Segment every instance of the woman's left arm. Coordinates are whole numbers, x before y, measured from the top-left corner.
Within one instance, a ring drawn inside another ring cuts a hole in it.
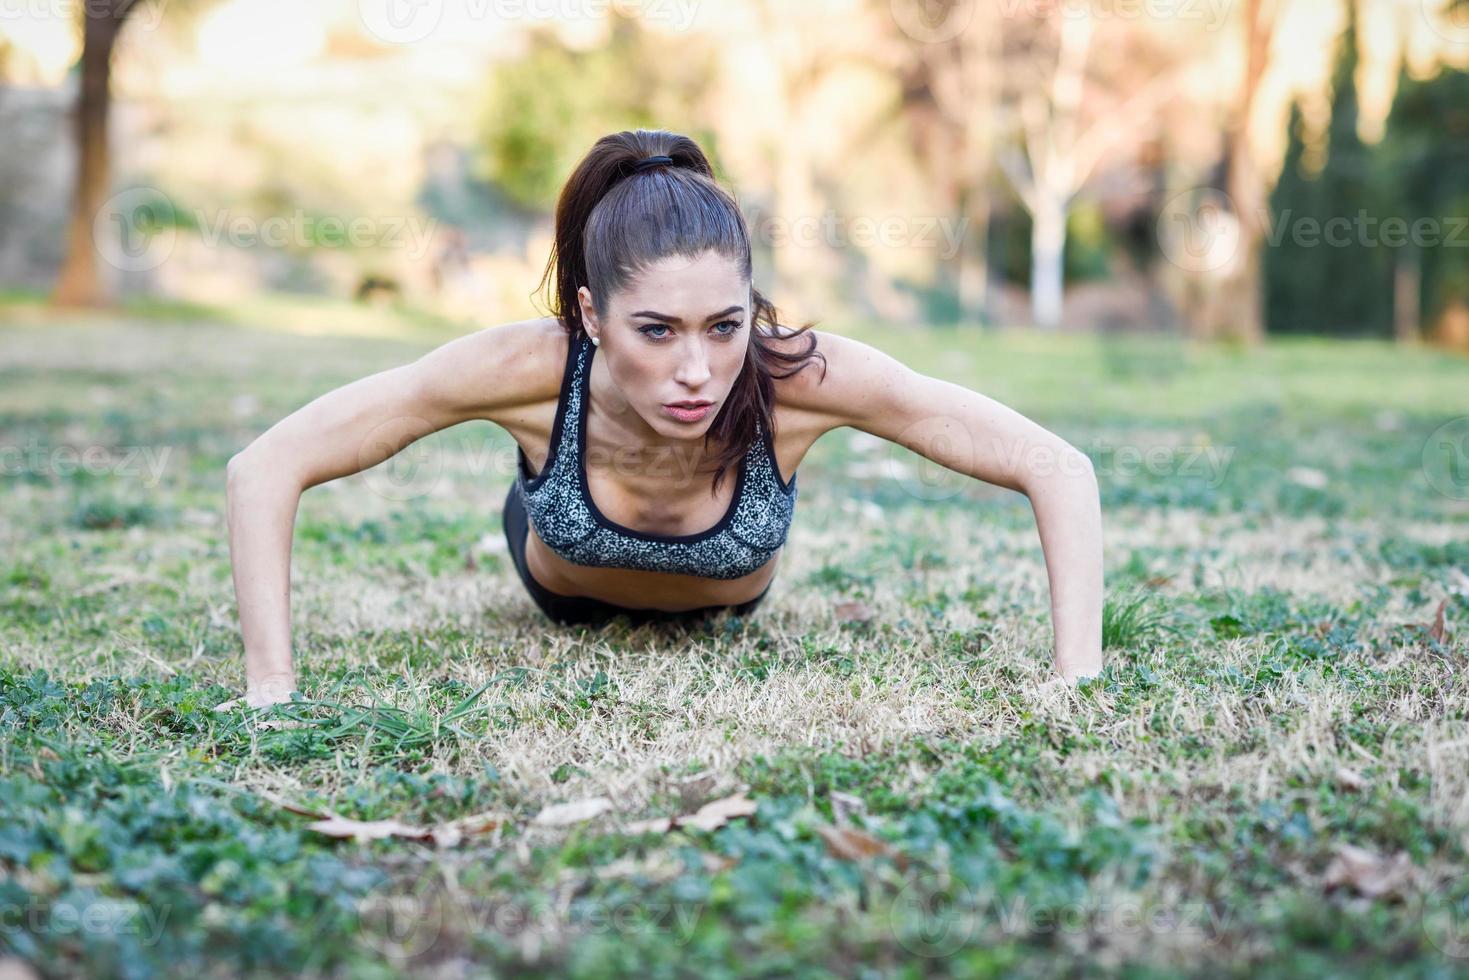
[[[1102,530],[1098,485],[1090,458],[1061,438],[999,402],[962,386],[915,372],[887,354],[859,341],[822,331],[814,331],[828,364],[827,379],[809,389],[809,407],[821,410],[831,428],[845,424],[903,446],[951,470],[1023,493],[1031,502],[1047,568],[1053,625],[1055,669],[1069,683],[1102,670],[1101,630],[1103,595]]]

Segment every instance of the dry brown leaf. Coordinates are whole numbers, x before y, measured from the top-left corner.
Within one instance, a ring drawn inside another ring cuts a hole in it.
[[[1401,891],[1412,882],[1414,867],[1408,854],[1402,850],[1388,859],[1367,849],[1345,844],[1340,846],[1325,873],[1323,884],[1328,888],[1348,886],[1363,895],[1376,898]]]
[[[872,856],[884,856],[892,853],[892,848],[886,842],[867,832],[855,827],[837,827],[826,825],[818,825],[816,829],[827,845],[828,853],[835,857],[853,861]]]
[[[1367,787],[1367,780],[1355,770],[1345,766],[1339,766],[1335,772],[1335,780],[1340,787],[1354,791],[1359,791]]]
[[[860,601],[847,601],[838,603],[834,607],[834,612],[838,620],[845,622],[865,622],[871,620],[874,614],[872,609],[866,604]]]
[[[1171,574],[1167,575],[1157,575],[1149,577],[1144,581],[1144,585],[1150,588],[1159,588],[1170,583],[1175,579],[1176,575]]]
[[[594,818],[613,809],[613,803],[606,797],[594,797],[586,799],[551,805],[544,808],[533,819],[533,823],[544,826],[563,826],[586,821]]]
[[[623,857],[604,866],[595,872],[597,878],[604,880],[637,876],[660,882],[676,877],[684,871],[683,862],[662,851],[655,851],[641,858],[631,856]]]
[[[908,863],[907,856],[887,842],[864,830],[854,826],[840,827],[825,825],[817,825],[816,829],[825,842],[828,852],[831,856],[850,861],[858,861],[871,857],[887,857],[893,859],[900,870],[906,870]]]
[[[444,848],[455,846],[466,838],[490,832],[502,827],[508,821],[505,814],[492,811],[461,818],[448,823],[429,828],[429,835],[437,847]]]
[[[328,836],[340,838],[350,838],[360,841],[397,837],[418,840],[426,839],[430,834],[427,829],[410,825],[394,820],[360,821],[334,814],[326,818],[314,821],[309,825],[309,829]]]
[[[711,831],[723,825],[732,818],[753,815],[756,811],[757,803],[745,797],[741,791],[724,798],[707,803],[699,808],[694,814],[677,818],[676,822],[679,827],[691,826],[702,830]]]
[[[1442,645],[1446,640],[1446,633],[1445,614],[1448,600],[1446,596],[1439,604],[1433,624],[1428,629],[1428,636],[1436,643]]]
[[[735,817],[752,815],[756,810],[758,803],[745,797],[742,790],[730,796],[707,803],[691,814],[671,817],[659,817],[631,822],[624,826],[624,832],[631,834],[650,832],[667,832],[675,828],[689,827],[709,831],[717,829]]]
[[[290,812],[313,818],[310,829],[329,836],[362,840],[383,839],[393,837],[431,842],[440,847],[455,846],[466,838],[491,831],[505,824],[506,816],[498,812],[487,812],[464,817],[444,824],[428,827],[409,825],[396,820],[360,821],[344,817],[331,811],[314,810],[293,803],[264,790],[254,790],[257,795]]]
[[[252,791],[258,796],[289,812],[319,820],[327,819],[334,815],[329,811],[313,810],[291,802],[268,791],[261,789],[256,789]]]

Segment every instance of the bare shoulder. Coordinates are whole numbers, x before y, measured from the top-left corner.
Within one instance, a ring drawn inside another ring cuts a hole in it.
[[[542,317],[487,327],[448,342],[424,355],[411,366],[420,398],[455,420],[487,419],[503,425],[518,423],[527,410],[548,401],[554,404],[559,396],[570,336],[555,317]]]
[[[784,353],[797,354],[807,350],[815,337],[814,353],[822,356],[787,378],[774,380],[776,400],[783,413],[800,419],[802,427],[813,428],[817,435],[863,418],[866,407],[883,402],[914,377],[912,370],[887,353],[856,339],[828,331],[810,329],[793,338],[771,338],[771,345]],[[785,373],[786,367],[778,365],[777,373]]]

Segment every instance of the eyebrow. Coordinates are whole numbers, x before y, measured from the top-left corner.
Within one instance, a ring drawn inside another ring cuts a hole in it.
[[[683,320],[677,317],[650,310],[631,312],[630,317],[645,317],[673,324],[683,324]],[[744,311],[744,307],[740,305],[733,305],[721,311],[711,314],[706,318],[706,322],[719,318]]]

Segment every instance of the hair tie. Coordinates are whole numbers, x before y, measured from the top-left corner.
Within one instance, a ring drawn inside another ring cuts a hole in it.
[[[671,164],[675,161],[669,156],[665,155],[655,155],[642,159],[633,165],[633,172],[639,172],[650,167],[666,164]]]

